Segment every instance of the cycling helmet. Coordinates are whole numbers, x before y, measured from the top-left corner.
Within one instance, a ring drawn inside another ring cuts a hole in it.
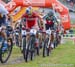
[[[5,28],[9,31],[12,31],[13,30],[11,26],[12,25],[9,25]]]
[[[26,14],[32,14],[32,7],[30,5],[26,10]]]
[[[53,14],[54,16],[53,11],[49,11],[48,15],[51,16],[53,16]]]

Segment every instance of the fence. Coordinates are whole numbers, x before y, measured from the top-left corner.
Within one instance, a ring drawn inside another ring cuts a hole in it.
[[[62,37],[62,38],[64,41],[68,40],[72,40],[74,45],[75,43],[75,34],[64,34]]]

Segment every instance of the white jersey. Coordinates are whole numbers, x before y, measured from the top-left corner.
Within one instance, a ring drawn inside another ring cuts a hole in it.
[[[7,15],[9,13],[5,7],[3,7],[5,6],[0,3],[0,13],[4,15]]]

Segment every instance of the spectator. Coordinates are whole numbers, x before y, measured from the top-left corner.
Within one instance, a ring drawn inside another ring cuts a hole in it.
[[[71,0],[70,3],[70,4],[73,9],[74,5],[73,0]]]
[[[70,3],[71,0],[66,0],[66,2]]]
[[[64,3],[66,0],[63,0]]]
[[[12,0],[2,0],[6,3],[7,3],[11,1]]]

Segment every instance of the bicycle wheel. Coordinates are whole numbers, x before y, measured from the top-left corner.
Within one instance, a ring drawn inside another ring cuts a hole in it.
[[[1,63],[6,63],[8,60],[10,56],[12,51],[13,43],[11,38],[7,39],[8,44],[4,46],[4,42],[2,45],[1,50],[1,54],[0,59]]]
[[[35,56],[38,55],[39,57],[40,51],[40,47],[35,47]]]
[[[26,54],[26,37],[23,37],[22,41],[23,47],[23,56],[25,60]]]
[[[16,36],[16,46],[19,47],[19,38],[20,37]]]
[[[35,37],[33,36],[31,36],[29,42],[29,43],[26,50],[26,57],[25,61],[28,62],[29,60],[33,60],[34,58],[34,48],[35,50],[34,46],[35,42]]]
[[[47,38],[46,40],[45,38],[43,49],[43,57],[49,56],[49,52],[50,52],[48,44],[49,40],[49,38]]]

